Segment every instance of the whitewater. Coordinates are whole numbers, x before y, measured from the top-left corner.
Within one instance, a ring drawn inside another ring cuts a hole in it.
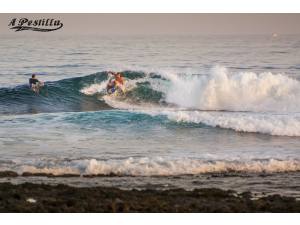
[[[162,98],[155,104],[146,104],[149,102],[137,102],[129,98],[118,99],[107,96],[103,97],[104,101],[111,106],[118,109],[137,110],[154,115],[160,114],[165,115],[171,120],[194,123],[203,123],[210,126],[233,129],[233,130],[247,132],[257,132],[274,135],[300,136],[300,81],[281,74],[274,74],[267,72],[258,74],[249,72],[236,73],[232,74],[224,67],[216,66],[211,70],[209,75],[205,76],[186,75],[182,76],[172,73],[162,73],[160,78],[145,74],[145,77],[129,80],[126,85],[128,90],[137,89],[142,82],[148,82],[152,91],[156,91],[162,94]],[[82,89],[80,91],[86,95],[105,94],[105,90],[108,79],[98,84],[93,84]],[[163,101],[169,105],[164,107],[158,103]]]

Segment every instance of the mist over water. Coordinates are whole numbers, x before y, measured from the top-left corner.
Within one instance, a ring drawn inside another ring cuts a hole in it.
[[[22,38],[1,38],[0,43],[0,50],[7,52],[6,56],[1,55],[0,104],[0,152],[3,157],[0,162],[0,169],[16,171],[20,174],[25,172],[36,173],[91,175],[108,175],[113,173],[122,176],[173,176],[190,174],[194,175],[214,173],[266,174],[299,172],[300,166],[300,85],[299,76],[300,36],[280,36],[276,38],[265,36],[226,36],[154,37],[132,37],[114,38],[94,37],[58,38],[32,39],[25,42]],[[107,96],[105,90],[109,75],[108,70],[122,71],[126,81],[126,95],[119,97]],[[28,89],[27,80],[32,72],[37,73],[39,79],[46,81],[45,86],[39,95],[35,95]]]

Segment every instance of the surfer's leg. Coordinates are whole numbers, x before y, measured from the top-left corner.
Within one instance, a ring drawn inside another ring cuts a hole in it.
[[[32,84],[31,90],[37,94],[39,94],[39,86],[34,84]]]

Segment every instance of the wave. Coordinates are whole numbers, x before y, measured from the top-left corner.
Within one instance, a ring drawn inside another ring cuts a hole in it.
[[[235,112],[207,112],[191,111],[193,112],[181,111],[177,112],[171,111],[165,111],[160,114],[166,115],[171,120],[178,122],[184,122],[200,124],[204,124],[213,127],[217,127],[229,129],[240,132],[247,132],[260,133],[272,135],[283,136],[300,136],[300,114],[296,115],[292,115],[286,114],[287,115],[275,114],[267,114]]]
[[[143,157],[145,158],[129,158],[122,160],[107,160],[107,161],[92,159],[88,159],[68,161],[58,162],[60,161],[50,162],[38,162],[37,165],[14,165],[14,168],[10,168],[9,166],[1,167],[1,171],[8,171],[6,170],[16,171],[20,176],[24,173],[39,174],[66,175],[107,175],[130,176],[163,176],[186,175],[193,175],[213,173],[268,173],[291,172],[300,171],[300,162],[297,160],[283,160],[273,159],[242,161],[227,161],[223,160],[215,161],[205,161],[198,159],[168,159],[159,157],[153,158]]]
[[[160,95],[156,100],[151,96],[152,102],[148,100],[138,101],[138,98],[133,99],[133,96],[141,97],[140,92],[132,91],[131,94],[121,99],[106,96],[102,99],[113,108],[128,110],[132,110],[153,115],[166,115],[171,121],[201,124],[213,127],[231,129],[240,132],[251,132],[283,136],[300,136],[300,82],[287,76],[279,74],[265,73],[258,74],[246,72],[231,74],[224,67],[215,67],[208,76],[192,75],[181,76],[173,73],[162,73],[158,76],[154,77],[150,75],[130,81],[130,85],[136,88],[132,90],[144,89],[146,88],[140,84],[148,84],[147,88],[160,93]],[[92,86],[84,92],[91,91],[89,94],[97,93],[103,87],[101,83],[98,90]]]
[[[111,108],[105,104],[101,104],[95,96],[86,96],[79,92],[79,91],[85,84],[90,83],[98,82],[105,78],[105,73],[98,73],[92,75],[67,79],[51,82],[45,82],[45,87],[42,88],[40,94],[37,95],[31,91],[27,85],[22,85],[12,88],[0,88],[0,114],[23,114],[32,113],[55,112],[83,111],[98,110],[104,107]]]
[[[178,122],[199,123],[214,127],[226,128],[244,132],[255,132],[274,135],[300,136],[300,82],[283,74],[274,74],[267,72],[258,74],[249,72],[232,73],[223,67],[215,67],[206,75],[181,75],[169,72],[151,73],[140,71],[123,71],[126,82],[126,95],[119,97],[106,96],[105,88],[110,75],[106,71],[86,76],[67,79],[51,82],[46,82],[46,86],[38,96],[31,92],[26,85],[9,88],[0,88],[0,114],[22,114],[47,112],[71,112],[108,110],[115,109],[134,110],[145,114],[165,115],[170,120]]]
[[[51,113],[44,113],[36,115],[9,115],[1,117],[2,127],[9,126],[13,126],[16,122],[20,126],[28,127],[26,126],[41,128],[46,122],[48,128],[57,127],[57,125],[70,124],[82,126],[94,129],[114,129],[120,127],[127,129],[133,129],[134,126],[142,126],[146,127],[153,126],[158,126],[168,128],[206,128],[215,128],[230,129],[239,132],[247,132],[281,136],[300,137],[300,114],[266,114],[245,112],[193,111],[180,110],[173,108],[168,108],[162,107],[160,108],[149,106],[146,110],[144,105],[131,110],[105,110],[89,112]]]
[[[126,85],[128,90],[122,101],[132,105],[147,104],[165,105],[191,109],[206,110],[248,111],[255,112],[300,112],[300,81],[281,74],[273,74],[269,72],[258,74],[250,72],[230,73],[225,67],[214,67],[208,75],[180,75],[168,72],[154,73],[147,73],[140,71],[122,71],[127,81]],[[104,108],[111,108],[103,98],[105,95],[105,87],[109,77],[107,71],[98,73],[82,77],[71,78],[52,82],[45,82],[46,86],[42,89],[41,94],[37,96],[29,90],[28,85],[23,85],[12,88],[0,88],[0,113],[27,113],[100,110]]]
[[[214,67],[208,76],[179,76],[175,74],[166,74],[165,76],[170,80],[172,85],[166,92],[166,101],[178,105],[182,107],[193,108],[204,110],[217,110],[240,111],[267,112],[265,111],[282,112],[300,112],[300,82],[287,76],[279,74],[273,74],[269,72],[258,74],[250,72],[230,73],[225,67]]]
[[[149,103],[162,104],[184,108],[211,111],[240,111],[263,112],[300,112],[300,81],[281,74],[274,74],[267,72],[258,74],[251,72],[230,73],[225,67],[214,67],[208,75],[179,75],[175,73],[163,72],[156,74],[139,73],[140,76],[135,76],[134,79],[128,79],[128,87],[130,90],[122,101],[123,102],[131,103],[131,108],[142,103]],[[104,92],[106,81],[100,83],[96,83],[82,89],[81,92],[90,96],[95,94]],[[113,104],[113,107],[117,107],[116,103],[108,99]]]
[[[105,87],[109,77],[107,71],[101,72],[82,77],[77,77],[50,82],[46,82],[39,95],[37,95],[31,91],[27,85],[22,85],[11,88],[0,88],[0,114],[23,114],[40,113],[57,112],[94,111],[106,109],[111,109],[112,107],[105,103],[105,102],[102,98],[105,94]],[[158,93],[149,88],[146,84],[139,84],[139,87],[134,90],[135,95],[129,92],[126,97],[141,101],[145,100],[154,101],[161,98],[160,93]],[[122,72],[128,80],[133,80],[144,77],[146,73],[133,71],[124,71]],[[152,91],[153,95],[149,96]]]

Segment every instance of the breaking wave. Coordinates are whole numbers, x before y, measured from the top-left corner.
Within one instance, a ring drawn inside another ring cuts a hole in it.
[[[296,115],[292,115],[286,114],[287,115],[275,114],[246,113],[226,112],[202,112],[196,111],[190,112],[184,111],[176,112],[168,111],[161,113],[167,115],[169,119],[177,122],[200,123],[213,127],[218,127],[222,128],[231,129],[240,132],[250,132],[259,133],[282,136],[300,136],[300,114]]]
[[[230,73],[225,67],[214,67],[209,76],[178,76],[175,74],[168,74],[164,76],[171,81],[170,87],[166,92],[166,101],[182,107],[193,108],[204,110],[226,110],[230,111],[275,112],[300,112],[300,82],[287,76],[280,74],[274,74],[267,72],[258,74],[251,72]]]
[[[45,163],[39,162],[38,165],[23,165],[14,170],[18,172],[21,176],[24,173],[37,174],[44,175],[49,174],[57,176],[60,175],[107,175],[130,176],[163,176],[186,175],[192,175],[212,173],[267,173],[290,172],[300,171],[300,162],[296,160],[283,160],[271,159],[261,160],[239,161],[205,161],[198,159],[168,159],[156,157],[157,158],[146,158],[130,158],[122,160],[110,160],[104,161],[93,159],[79,160],[49,163]],[[5,168],[7,170],[13,170],[10,168]],[[1,168],[2,172],[5,169]]]
[[[258,74],[250,72],[244,72],[231,74],[226,68],[220,67],[214,67],[209,75],[179,75],[171,73],[161,73],[160,75],[148,74],[128,81],[129,93],[120,99],[104,95],[103,99],[107,104],[114,108],[136,111],[153,115],[166,115],[170,120],[178,122],[199,123],[214,127],[230,129],[241,132],[254,132],[273,135],[288,136],[300,136],[300,82],[285,75],[279,74],[273,74],[269,72]],[[103,82],[100,84],[93,84],[87,88],[80,90],[84,93],[90,95],[103,92],[105,87]],[[147,93],[144,97],[141,90]]]
[[[105,88],[110,75],[105,71],[87,76],[67,79],[47,83],[39,96],[32,93],[26,85],[0,89],[0,114],[14,114],[50,112],[69,112],[94,111],[116,109],[132,110],[142,113],[153,115],[165,115],[170,120],[178,122],[201,123],[209,126],[230,129],[243,132],[255,132],[273,135],[300,136],[300,82],[283,74],[273,74],[269,72],[260,73],[246,72],[232,73],[223,67],[214,67],[209,74],[187,74],[181,75],[169,72],[149,73],[138,71],[123,71],[126,82],[126,95],[119,97],[107,96]]]

